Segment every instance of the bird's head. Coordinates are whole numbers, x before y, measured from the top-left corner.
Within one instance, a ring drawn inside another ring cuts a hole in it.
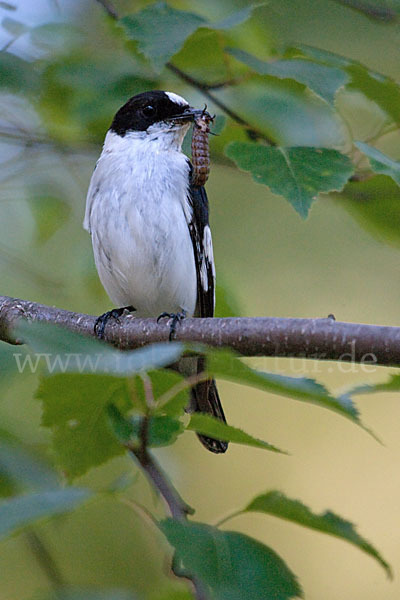
[[[174,93],[155,90],[141,93],[129,99],[117,112],[111,124],[110,131],[122,137],[131,132],[142,132],[153,136],[164,133],[172,134],[182,139],[193,120],[202,114],[203,110],[193,109],[185,99]]]

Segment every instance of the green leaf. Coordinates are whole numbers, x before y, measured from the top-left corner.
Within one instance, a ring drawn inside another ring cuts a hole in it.
[[[361,91],[366,97],[375,102],[398,124],[400,124],[400,88],[396,82],[389,78],[368,70],[367,68],[360,64],[352,64],[346,69],[351,77],[351,81],[347,87]]]
[[[17,349],[6,342],[0,341],[0,384],[9,383],[10,377],[21,371],[18,368],[19,364],[23,364],[18,362],[19,357],[23,361],[26,354],[25,348],[19,348]]]
[[[184,590],[180,587],[172,587],[174,588],[164,589],[161,596],[157,596],[154,600],[194,600],[193,594],[191,593],[190,589]]]
[[[52,59],[44,61],[40,84],[40,97],[37,106],[49,136],[64,145],[75,147],[83,147],[87,142],[90,146],[95,142],[102,143],[104,135],[109,126],[110,117],[118,107],[125,103],[127,98],[144,90],[157,88],[160,83],[148,77],[149,68],[142,65],[128,52],[121,53],[120,44],[118,46],[97,48],[95,53],[88,48],[88,33],[84,31],[83,42],[75,45],[70,52],[66,52],[65,36],[58,36],[55,31],[52,37],[61,47],[61,52],[53,51],[47,53]],[[111,36],[109,40],[111,44],[115,37]],[[48,32],[42,32],[46,38]],[[102,102],[97,101],[101,95]]]
[[[78,488],[65,488],[26,495],[7,500],[0,504],[0,538],[6,537],[14,533],[23,527],[43,518],[48,518],[60,514],[73,511],[78,506],[89,498],[91,494],[89,490]]]
[[[363,142],[354,142],[355,146],[368,157],[372,170],[377,173],[389,176],[400,186],[400,162],[395,161],[376,149]]]
[[[175,417],[181,416],[189,402],[190,398],[190,392],[188,387],[183,388],[181,387],[185,380],[183,376],[173,371],[169,371],[160,369],[160,370],[148,373],[152,383],[153,394],[156,402],[155,413]],[[175,388],[176,393],[172,393]]]
[[[149,6],[138,12],[123,18],[119,21],[124,29],[128,39],[137,41],[139,51],[151,60],[155,69],[159,71],[183,46],[187,38],[191,35],[200,27],[221,30],[229,29],[247,20],[251,14],[252,6],[244,8],[228,18],[216,23],[211,23],[205,18],[197,14],[176,9],[163,2],[159,2]]]
[[[268,450],[281,453],[286,453],[278,448],[262,440],[253,437],[242,430],[227,424],[207,414],[199,413],[193,413],[191,417],[186,429],[217,439],[228,442],[232,442],[240,444]]]
[[[148,418],[147,429],[147,445],[150,447],[161,447],[173,444],[177,438],[183,431],[183,424],[179,421],[169,416],[164,416],[156,415]],[[143,422],[144,417],[137,415],[127,418],[126,419],[113,404],[108,407],[108,412],[114,433],[122,443],[132,442],[139,445]]]
[[[123,447],[118,441],[110,428],[107,406],[113,402],[123,415],[133,407],[126,380],[107,376],[84,374],[59,374],[52,377],[43,378],[37,392],[37,397],[42,401],[43,407],[42,425],[52,429],[52,441],[56,460],[70,480],[85,473],[89,469],[125,452]]]
[[[178,343],[167,343],[153,344],[137,350],[129,351],[119,351],[97,339],[86,337],[58,326],[44,323],[21,321],[16,328],[17,335],[30,345],[35,352],[45,362],[48,373],[71,372],[105,374],[127,376],[168,365],[177,361],[183,350],[183,345]]]
[[[246,535],[231,531],[221,531],[214,527],[205,524],[185,522],[166,519],[160,523],[160,527],[170,544],[175,548],[174,571],[199,578],[211,593],[213,600],[282,600],[302,596],[302,592],[296,578],[279,556],[270,548]]]
[[[391,243],[399,247],[400,241],[400,188],[389,176],[379,175],[364,181],[358,182],[349,182],[341,194],[337,196],[343,206],[361,225],[381,242]]]
[[[18,489],[13,478],[8,475],[8,473],[3,470],[2,465],[0,465],[0,497],[5,497],[14,496],[18,491]]]
[[[115,404],[111,403],[106,406],[107,413],[110,423],[112,430],[116,437],[120,442],[125,444],[131,440],[134,432],[132,424],[130,419],[124,417]]]
[[[0,495],[3,496],[19,493],[23,490],[30,489],[36,489],[55,488],[58,484],[58,478],[54,470],[30,448],[19,443],[15,440],[11,440],[0,431]]]
[[[356,407],[351,401],[333,397],[324,386],[314,380],[307,378],[290,377],[277,374],[257,371],[249,367],[231,352],[226,350],[211,350],[207,351],[207,371],[214,376],[257,388],[275,394],[282,395],[331,410],[349,419],[353,422],[363,427]]]
[[[320,63],[339,68],[347,67],[354,63],[349,59],[338,54],[325,50],[311,46],[303,44],[297,44],[296,48],[292,48],[287,51],[291,54],[299,52],[304,55],[309,57]]]
[[[282,195],[290,202],[301,217],[306,218],[311,205],[320,192],[341,191],[354,170],[351,160],[334,149],[305,147],[269,147],[247,142],[233,142],[226,147],[225,152],[228,157],[235,161],[240,169],[251,172],[253,179],[257,182],[268,186],[274,193]]]
[[[241,9],[235,13],[217,22],[213,23],[208,23],[207,27],[212,29],[221,30],[228,30],[242,24],[248,20],[251,16],[253,10],[259,6],[262,6],[262,3],[258,4],[250,4]]]
[[[389,565],[374,547],[357,533],[352,523],[343,519],[331,511],[327,511],[321,514],[315,514],[305,505],[301,501],[290,499],[280,492],[276,491],[271,491],[257,497],[245,508],[243,512],[260,512],[272,515],[298,524],[308,528],[320,531],[347,541],[354,545],[377,560],[386,571],[389,576],[391,576],[391,570]]]
[[[173,444],[177,438],[184,430],[183,425],[180,421],[169,416],[160,416],[149,417],[148,438],[148,445],[151,447],[161,447]],[[131,418],[131,422],[133,426],[134,433],[139,440],[140,429],[143,418],[137,415],[136,415]]]
[[[300,59],[282,60],[275,60],[268,62],[263,61],[252,55],[238,48],[228,48],[227,52],[243,63],[247,65],[261,75],[267,75],[283,79],[292,79],[306,86],[319,96],[331,104],[334,103],[336,92],[349,81],[349,76],[341,69],[322,65],[309,60]]]
[[[17,93],[28,93],[36,90],[37,80],[33,65],[12,54],[5,51],[0,51],[0,89]]]
[[[346,399],[351,399],[352,395],[363,394],[367,394],[381,392],[398,392],[400,389],[400,375],[394,374],[389,377],[388,381],[380,383],[374,384],[364,384],[356,386],[347,391],[347,392],[341,396]]]
[[[335,67],[344,68],[350,78],[350,82],[347,85],[348,88],[361,91],[366,97],[375,102],[397,123],[400,123],[400,88],[398,84],[390,78],[370,70],[360,63],[330,52],[309,46],[299,44],[298,49],[303,53],[317,61]]]
[[[125,17],[120,20],[128,38],[138,42],[138,48],[145,56],[151,60],[156,70],[160,70],[169,59],[181,49],[186,39],[201,26],[207,23],[206,19],[196,14],[184,11],[177,10],[163,2],[159,2],[151,5],[139,12]]]
[[[85,37],[85,33],[81,31],[70,23],[54,22],[46,23],[36,26],[31,29],[30,36],[32,43],[41,49],[47,51],[63,50],[65,54],[67,47],[77,47],[84,44]]]

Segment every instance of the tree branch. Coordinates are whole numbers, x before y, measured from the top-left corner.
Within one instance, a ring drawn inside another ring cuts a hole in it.
[[[210,92],[210,86],[194,78],[174,65],[170,62],[167,62],[166,67],[184,81],[201,92],[204,96],[210,100],[224,112],[229,117],[244,128],[249,138],[253,140],[262,139],[269,145],[276,146],[276,142],[264,133],[256,129],[252,126],[239,115],[218,98],[214,94]],[[222,87],[220,83],[218,87]]]
[[[177,329],[176,340],[184,342],[199,342],[216,347],[229,347],[245,356],[291,357],[322,360],[330,360],[389,366],[400,366],[400,327],[396,327],[337,322],[332,317],[311,319],[262,317],[243,318],[186,318]],[[72,312],[28,301],[0,296],[0,340],[13,344],[22,342],[15,339],[13,331],[19,319],[24,318],[30,321],[53,323],[85,335],[94,336],[95,316]],[[168,341],[170,329],[167,320],[157,324],[156,319],[140,319],[128,314],[118,322],[112,320],[106,325],[105,340],[122,349],[135,349],[151,343]]]

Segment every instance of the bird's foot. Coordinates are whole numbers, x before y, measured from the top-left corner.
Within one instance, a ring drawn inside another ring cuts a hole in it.
[[[177,324],[181,322],[187,315],[187,311],[183,310],[177,313],[173,313],[163,312],[157,319],[157,323],[163,318],[167,318],[171,319],[169,338],[169,341],[173,341],[174,337],[175,337]]]
[[[108,311],[97,318],[94,327],[94,331],[96,336],[100,339],[104,339],[105,328],[107,324],[110,319],[114,319],[119,324],[119,317],[123,314],[125,310],[132,312],[136,310],[133,306],[128,306],[124,307],[118,308]]]

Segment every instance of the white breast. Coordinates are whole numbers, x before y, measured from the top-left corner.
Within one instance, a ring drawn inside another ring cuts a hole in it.
[[[189,167],[186,158],[180,150],[180,144],[185,131],[166,133],[156,129],[151,132],[131,132],[122,137],[112,132],[107,134],[103,150],[92,177],[88,193],[84,226],[91,234],[96,265],[101,281],[112,301],[118,307],[132,305],[136,308],[138,316],[157,316],[163,312],[178,312],[183,309],[192,316],[196,305],[197,283],[193,249],[188,227],[191,211],[187,198],[189,177]]]

